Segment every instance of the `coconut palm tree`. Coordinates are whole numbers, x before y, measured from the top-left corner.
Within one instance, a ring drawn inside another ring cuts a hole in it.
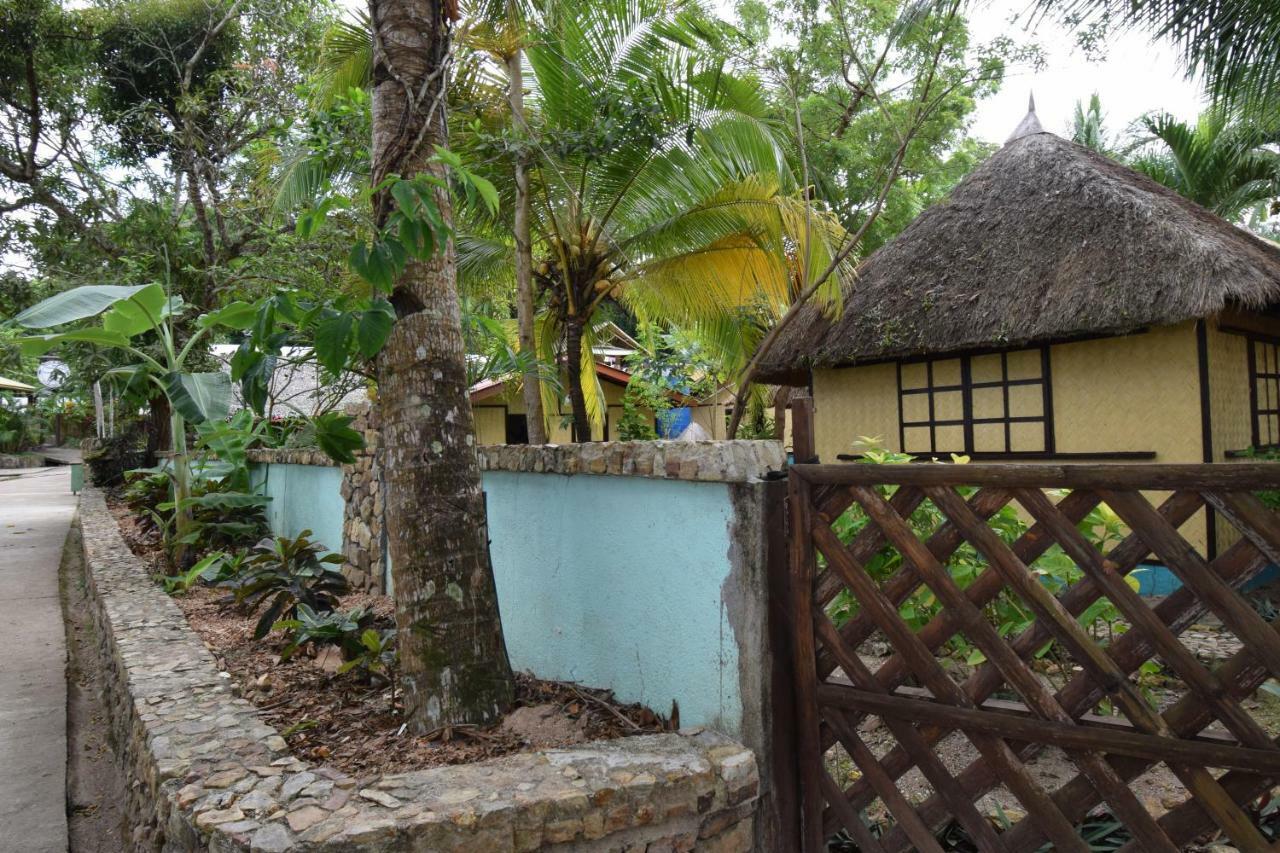
[[[788,169],[784,150],[762,117],[766,109],[757,82],[736,77],[716,58],[717,30],[695,5],[674,6],[662,0],[571,2],[524,8],[518,24],[479,7],[462,27],[458,54],[469,95],[453,101],[470,107],[454,126],[454,146],[477,153],[472,162],[502,191],[502,211],[521,210],[527,198],[531,272],[539,314],[536,324],[538,361],[564,366],[563,383],[539,383],[538,392],[548,413],[561,409],[556,384],[567,389],[575,435],[585,440],[603,423],[604,405],[591,354],[595,315],[606,301],[614,299],[645,318],[703,328],[740,358],[761,318],[776,317],[806,284],[797,269],[813,274],[827,267],[843,233],[832,217],[804,202]],[[488,219],[478,210],[468,211],[457,239],[459,271],[464,282],[520,279],[515,223]],[[359,34],[366,23],[358,18],[331,33],[322,59],[324,90],[368,83],[368,38]],[[527,106],[513,97],[513,54],[524,50],[528,108],[515,142],[493,156],[493,141],[503,130],[495,112]],[[296,204],[325,179],[309,170],[329,167],[309,161],[285,170],[281,195]],[[829,305],[839,299],[839,276],[818,297]],[[510,169],[512,146],[528,169]]]
[[[1078,144],[1108,156],[1114,156],[1115,148],[1115,141],[1105,128],[1105,117],[1102,111],[1099,93],[1095,92],[1090,96],[1087,107],[1083,101],[1077,100],[1074,110],[1071,129],[1071,139]]]
[[[763,119],[764,106],[755,83],[733,76],[712,53],[716,32],[695,9],[674,9],[659,0],[582,3],[546,22],[528,41],[529,134],[533,147],[530,182],[533,276],[540,307],[539,356],[562,365],[575,437],[586,441],[603,421],[603,398],[595,374],[592,347],[596,314],[608,300],[618,301],[643,318],[690,325],[722,326],[727,316],[790,302],[798,269],[821,270],[829,263],[842,233],[832,218],[805,205],[786,166],[785,152]],[[493,275],[495,267],[514,264],[507,240],[474,236],[458,241],[463,274]],[[509,197],[515,194],[504,174],[486,173]],[[838,299],[838,280],[823,295]],[[548,399],[549,411],[561,401]],[[807,252],[808,264],[796,263]]]
[[[1193,125],[1167,114],[1149,115],[1139,121],[1149,136],[1139,141],[1140,148],[1130,165],[1178,193],[1230,221],[1239,221],[1245,212],[1264,202],[1280,197],[1280,153],[1275,146],[1280,140],[1280,134],[1267,134],[1256,127],[1229,120],[1221,111],[1213,110],[1201,115]]]

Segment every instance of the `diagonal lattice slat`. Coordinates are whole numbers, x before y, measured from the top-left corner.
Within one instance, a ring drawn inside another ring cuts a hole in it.
[[[1239,596],[1238,587],[1280,553],[1280,519],[1250,493],[1262,483],[1280,484],[1279,466],[1243,466],[1239,475],[1216,466],[796,466],[790,470],[792,609],[804,850],[817,851],[836,827],[844,827],[862,850],[939,849],[933,835],[955,820],[983,850],[1088,849],[1075,826],[1102,802],[1134,836],[1133,849],[1175,851],[1215,828],[1241,849],[1266,849],[1269,843],[1244,807],[1280,778],[1280,746],[1240,705],[1270,675],[1280,674],[1280,628],[1265,621]],[[1230,661],[1211,672],[1178,637],[1208,609],[1245,644]],[[1178,530],[1208,505],[1240,530],[1241,539],[1211,561],[1203,558]],[[1132,781],[1159,763],[1168,767],[1188,792],[1186,801],[1162,814],[1152,814],[1131,789]],[[1185,685],[1187,693],[1161,712],[1151,706],[1130,678],[1156,654]],[[1177,574],[1185,585],[1154,606],[1141,599],[1124,578],[1152,554]],[[1112,508],[1131,531],[1105,554],[1085,539],[1077,525],[1102,501]],[[1027,568],[1056,544],[1083,575],[1056,596]],[[987,661],[958,683],[934,656],[958,634],[984,654]],[[1026,816],[999,831],[977,810],[977,801],[1000,784],[1026,809]],[[1089,635],[1076,617],[1105,600],[1133,626],[1106,643]],[[1001,637],[983,609],[1001,595],[1021,603],[1034,619],[1018,636]],[[1030,666],[1036,652],[1052,640],[1078,672],[1057,690],[1046,684]],[[1034,776],[1029,765],[1047,744],[1061,749],[1078,773],[1064,783]],[[862,775],[843,790],[823,767],[824,753],[835,744],[845,751]],[[1013,501],[1031,525],[1014,541],[1004,542],[989,520]],[[969,545],[985,565],[964,589],[950,576],[947,561]],[[898,612],[906,600],[927,588],[939,610],[915,629]],[[936,752],[944,737],[959,733],[978,756],[950,770]],[[838,629],[825,608],[844,589],[857,603],[856,615]],[[872,671],[858,649],[873,636],[887,637],[893,653]],[[845,510],[863,513],[867,523],[850,541],[841,542],[832,525]],[[901,557],[897,571],[878,582],[865,565],[888,548]],[[873,838],[863,822],[862,810],[877,801],[894,821]],[[917,535],[908,519],[927,502],[942,516],[936,530]],[[874,752],[859,729],[869,717],[877,718],[890,739],[884,752]],[[933,790],[915,802],[906,796],[901,777],[915,769]],[[1104,698],[1125,714],[1119,721],[1090,716]],[[1142,490],[1173,490],[1157,509]],[[1056,503],[1044,491],[1066,487],[1072,488]],[[1230,734],[1200,735],[1216,721]],[[890,498],[880,497],[878,485],[898,486]],[[1022,701],[991,699],[1002,688]],[[962,498],[958,485],[976,487]]]

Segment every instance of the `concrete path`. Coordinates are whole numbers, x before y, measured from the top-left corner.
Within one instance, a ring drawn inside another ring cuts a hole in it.
[[[78,499],[70,493],[70,468],[29,469],[15,476],[0,477],[0,853],[62,853],[67,849],[66,786],[66,727],[65,634],[60,603],[58,572],[62,549]]]

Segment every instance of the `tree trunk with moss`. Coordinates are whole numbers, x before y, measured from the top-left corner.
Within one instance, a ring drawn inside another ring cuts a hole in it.
[[[484,724],[496,720],[513,702],[514,682],[505,646],[488,549],[484,498],[479,474],[457,294],[453,245],[430,262],[410,262],[392,291],[397,320],[377,365],[386,484],[386,526],[394,582],[402,688],[410,730],[421,733],[460,724]],[[394,173],[405,179],[435,166],[429,163],[434,144],[446,144],[445,98],[451,22],[457,5],[433,0],[370,0],[373,29],[373,178],[375,185]],[[394,202],[386,193],[374,200],[376,221],[385,221]],[[447,223],[452,215],[448,198],[442,193],[438,201]]]

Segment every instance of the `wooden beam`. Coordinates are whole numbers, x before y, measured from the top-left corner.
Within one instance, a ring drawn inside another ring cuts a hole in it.
[[[791,468],[799,476],[815,484],[953,486],[997,486],[1017,488],[1089,488],[1123,490],[1170,490],[1179,489],[1241,491],[1280,489],[1280,463],[1243,463],[1227,465],[1181,464],[1081,464],[1059,465],[1020,464],[911,465],[892,464],[880,465],[798,464]]]
[[[893,695],[876,694],[841,685],[827,684],[819,687],[817,693],[819,705],[894,717],[947,728],[996,734],[1006,739],[1051,745],[1072,751],[1092,750],[1147,759],[1156,762],[1170,762],[1238,770],[1280,778],[1280,749],[1258,749],[1090,727],[1039,719],[1026,718]]]

